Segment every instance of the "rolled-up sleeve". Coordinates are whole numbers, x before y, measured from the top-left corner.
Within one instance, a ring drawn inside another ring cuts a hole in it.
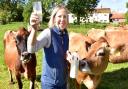
[[[32,53],[36,52],[40,49],[45,47],[48,48],[50,46],[51,42],[51,34],[50,29],[46,29],[43,31],[38,35],[34,46],[33,46],[28,43],[28,51],[28,52]],[[28,37],[28,41],[29,42],[30,39],[31,41],[31,38],[29,39]]]

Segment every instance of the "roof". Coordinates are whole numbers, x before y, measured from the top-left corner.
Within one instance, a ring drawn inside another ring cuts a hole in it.
[[[117,13],[112,13],[111,19],[125,19],[124,13],[119,13],[115,12]]]
[[[111,13],[111,9],[109,8],[96,8],[95,11],[97,13]]]

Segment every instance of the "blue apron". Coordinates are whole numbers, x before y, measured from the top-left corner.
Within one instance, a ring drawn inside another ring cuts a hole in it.
[[[69,44],[69,38],[66,28],[63,33],[62,31],[61,33],[60,29],[56,28],[58,27],[54,27],[50,29],[51,33],[51,44],[49,48],[44,48],[44,52],[45,56],[44,54],[43,65],[42,64],[43,68],[43,71],[41,79],[42,83],[54,85],[61,86],[65,85],[67,81],[68,71],[67,67],[67,63],[65,59],[66,51],[68,50]]]

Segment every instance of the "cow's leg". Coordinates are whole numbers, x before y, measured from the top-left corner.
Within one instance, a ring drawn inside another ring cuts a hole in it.
[[[8,70],[10,75],[10,84],[14,84],[13,77],[12,76],[12,72],[9,68]]]
[[[96,89],[100,81],[101,77],[100,75],[94,76],[96,75],[89,75],[83,82],[86,86],[88,89]]]
[[[81,89],[81,84],[79,84],[76,80],[75,84],[76,82],[76,89]]]
[[[87,81],[84,80],[83,82],[85,86],[89,89],[95,89],[94,86],[93,81],[91,80],[85,80]]]
[[[19,89],[22,89],[23,85],[21,79],[21,75],[20,74],[16,74],[16,77],[18,84]]]
[[[34,89],[35,77],[33,78],[31,78],[30,81],[30,89]]]

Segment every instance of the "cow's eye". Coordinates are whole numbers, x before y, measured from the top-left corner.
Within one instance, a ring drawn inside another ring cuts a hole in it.
[[[15,41],[16,39],[16,44],[19,44],[21,42],[22,38],[21,36],[16,36]]]
[[[105,49],[104,48],[100,48],[97,52],[96,55],[99,56],[105,56]]]

